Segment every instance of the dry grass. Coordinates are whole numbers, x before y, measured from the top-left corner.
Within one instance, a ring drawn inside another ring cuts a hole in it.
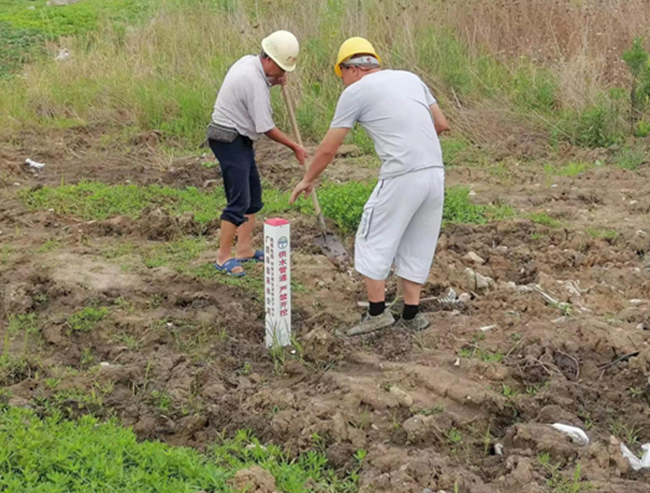
[[[628,72],[621,58],[622,51],[630,47],[636,36],[647,37],[650,33],[650,3],[645,0],[525,0],[507,1],[463,0],[445,4],[445,22],[455,26],[474,51],[486,50],[493,54],[510,59],[520,56],[526,56],[539,63],[577,75],[577,82],[565,77],[562,81],[574,85],[569,94],[582,83],[621,84],[628,79]]]
[[[457,128],[474,142],[495,142],[513,134],[513,122],[525,122],[518,126],[533,138],[558,125],[551,113],[564,109],[581,110],[593,104],[611,85],[627,83],[628,76],[620,55],[634,37],[650,32],[650,2],[639,0],[520,0],[516,1],[462,0],[442,1],[416,0],[406,3],[396,0],[280,0],[274,3],[251,0],[159,0],[156,15],[144,24],[123,30],[107,24],[91,37],[65,38],[49,48],[53,56],[62,45],[71,49],[72,58],[60,64],[50,59],[28,66],[20,77],[0,84],[0,126],[96,124],[109,123],[138,130],[161,129],[167,137],[195,145],[200,141],[217,90],[228,66],[242,54],[258,52],[260,38],[278,28],[290,29],[298,35],[303,46],[299,70],[292,77],[292,90],[299,98],[298,119],[307,138],[317,139],[325,131],[342,87],[331,69],[339,44],[350,35],[364,35],[373,41],[388,66],[410,69],[420,74],[442,100],[444,108]],[[276,94],[274,102],[279,121],[286,124],[282,102]],[[368,146],[361,135],[356,137],[360,144]]]

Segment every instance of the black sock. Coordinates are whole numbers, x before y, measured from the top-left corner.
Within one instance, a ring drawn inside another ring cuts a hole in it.
[[[377,316],[383,314],[385,310],[385,301],[380,301],[382,302],[369,302],[369,314],[372,316]]]
[[[405,320],[411,320],[415,318],[419,311],[419,305],[410,305],[406,304],[405,303],[403,312],[402,317]]]

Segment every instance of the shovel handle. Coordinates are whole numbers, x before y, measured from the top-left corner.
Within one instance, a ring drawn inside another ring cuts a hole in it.
[[[299,145],[303,147],[303,143],[299,129],[295,115],[294,108],[290,95],[285,83],[281,87],[289,115],[292,128],[296,139]],[[313,206],[318,220],[319,225],[325,234],[326,226],[317,195],[315,186],[311,194]]]

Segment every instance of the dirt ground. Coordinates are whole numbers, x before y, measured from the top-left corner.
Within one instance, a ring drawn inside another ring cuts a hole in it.
[[[110,252],[127,243],[145,249],[177,235],[201,233],[174,221],[119,218],[93,224],[49,211],[29,212],[16,195],[21,188],[89,180],[202,187],[219,173],[200,164],[211,157],[169,158],[159,151],[156,133],[141,136],[127,151],[113,151],[89,130],[48,135],[22,134],[0,148],[0,335],[8,361],[2,371],[0,399],[14,406],[29,406],[46,415],[58,409],[71,417],[90,412],[102,417],[117,416],[125,426],[132,426],[139,437],[201,448],[242,428],[250,428],[263,440],[271,440],[296,453],[315,448],[326,453],[332,466],[344,473],[355,465],[357,449],[369,451],[361,471],[362,492],[420,493],[424,491],[526,493],[594,491],[603,493],[650,492],[650,472],[633,471],[620,452],[620,440],[636,453],[650,438],[650,167],[631,172],[608,164],[608,151],[561,150],[562,162],[600,159],[603,163],[571,178],[542,171],[548,155],[525,159],[512,158],[483,167],[449,167],[447,183],[469,185],[476,203],[507,203],[516,209],[518,218],[481,225],[449,225],[443,231],[423,304],[432,327],[417,335],[395,329],[353,340],[341,334],[360,316],[364,290],[357,274],[338,272],[311,244],[317,227],[310,216],[293,218],[293,274],[302,288],[294,294],[294,329],[300,345],[273,356],[263,347],[263,300],[256,292],[212,278],[202,279],[165,267],[125,269]],[[258,152],[261,172],[274,186],[288,187],[298,174],[288,154],[264,145]],[[107,307],[110,314],[89,332],[69,331],[69,315],[84,306]],[[328,173],[335,179],[371,177],[377,170],[350,154],[339,158]],[[34,313],[40,322],[37,334],[9,334],[9,316]],[[557,422],[585,429],[591,443],[580,446],[549,426]],[[48,165],[36,176],[22,165],[27,156]],[[525,217],[542,212],[561,222],[554,228]],[[194,261],[198,266],[215,257],[216,244]],[[439,302],[452,289],[464,298],[462,303]],[[586,483],[570,489],[577,474]]]

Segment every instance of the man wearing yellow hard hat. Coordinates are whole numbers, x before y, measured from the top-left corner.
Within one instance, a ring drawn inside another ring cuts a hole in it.
[[[221,229],[220,246],[215,268],[237,277],[245,275],[242,263],[248,261],[264,262],[264,250],[255,250],[251,244],[256,213],[263,208],[261,184],[256,164],[253,143],[263,135],[291,149],[302,165],[306,157],[305,149],[287,136],[274,125],[270,97],[270,86],[285,83],[285,73],[295,71],[300,43],[292,33],[285,31],[277,31],[262,40],[262,54],[244,56],[230,68],[218,93],[207,135],[208,142],[220,165],[227,201],[227,205],[221,215]],[[232,245],[237,234],[236,255],[232,256]]]
[[[429,275],[441,226],[444,194],[444,169],[438,134],[449,129],[444,116],[428,88],[418,76],[410,72],[381,69],[381,59],[370,42],[355,36],[342,43],[334,69],[346,87],[339,100],[332,123],[303,179],[293,190],[291,203],[303,193],[309,196],[317,178],[331,161],[351,128],[358,122],[372,139],[382,164],[377,185],[365,206],[355,240],[355,269],[364,277],[369,299],[369,309],[359,324],[349,331],[347,335],[358,335],[386,328],[395,323],[395,318],[385,307],[385,281],[394,262],[404,296],[404,306],[399,324],[409,329],[419,331],[428,327],[429,322],[419,310],[420,292]]]

